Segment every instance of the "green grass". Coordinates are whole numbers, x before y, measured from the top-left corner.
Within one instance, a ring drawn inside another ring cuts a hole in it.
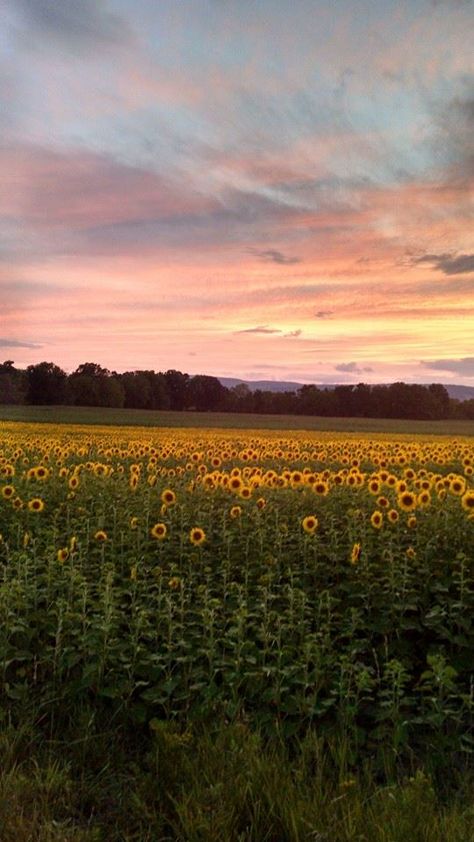
[[[0,736],[3,765],[0,771],[0,822],[2,842],[213,842],[419,842],[472,842],[474,781],[471,775],[454,774],[450,782],[457,794],[446,800],[430,775],[419,768],[397,781],[377,780],[369,763],[355,772],[346,768],[343,761],[344,748],[335,742],[323,743],[313,731],[291,753],[279,742],[268,743],[242,723],[216,725],[198,731],[180,730],[177,725],[162,723],[150,733],[116,727],[93,707],[76,710],[75,721],[60,737],[49,731],[46,740],[39,724],[25,723],[18,729],[6,728]]]
[[[246,413],[200,412],[183,412],[63,406],[12,406],[0,405],[0,420],[39,423],[128,426],[174,428],[267,429],[349,432],[379,432],[409,434],[474,436],[474,421],[452,419],[440,421],[366,418],[352,418],[282,415],[263,415]]]

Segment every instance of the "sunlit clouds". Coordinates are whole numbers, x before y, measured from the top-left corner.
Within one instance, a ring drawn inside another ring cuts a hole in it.
[[[474,92],[471,49],[472,3],[450,1],[291,3],[286,0],[165,2],[9,0],[0,42],[0,104],[2,109],[0,218],[1,350],[19,366],[47,359],[69,370],[90,359],[113,369],[168,368],[226,376],[320,382],[457,381],[473,384],[474,287],[473,184]]]

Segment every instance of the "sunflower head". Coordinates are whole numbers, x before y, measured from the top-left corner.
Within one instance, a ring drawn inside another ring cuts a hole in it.
[[[311,535],[315,533],[317,529],[319,524],[318,519],[315,515],[309,515],[302,519],[302,527],[305,533]]]
[[[357,542],[353,545],[351,552],[351,556],[350,558],[351,564],[355,564],[359,561],[361,553],[361,544]]]
[[[165,524],[160,522],[155,524],[152,528],[150,532],[151,536],[152,537],[157,540],[162,540],[166,537],[167,533],[167,528]]]
[[[45,507],[44,501],[40,498],[32,498],[28,503],[28,509],[33,512],[42,512]]]
[[[176,496],[175,492],[171,489],[168,488],[163,490],[161,494],[161,502],[167,506],[170,506],[176,503]]]
[[[206,535],[203,529],[199,527],[193,527],[190,531],[189,536],[189,540],[193,545],[198,546],[204,543],[206,539]]]
[[[383,514],[379,510],[375,510],[372,515],[371,518],[371,524],[375,529],[379,529],[382,527],[383,523]]]

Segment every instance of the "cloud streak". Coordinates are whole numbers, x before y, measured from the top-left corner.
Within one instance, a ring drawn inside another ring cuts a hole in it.
[[[280,265],[293,265],[302,261],[297,257],[284,255],[282,252],[273,249],[265,250],[257,250],[255,249],[250,252],[257,256],[257,257],[265,262],[271,262]]]
[[[41,344],[16,340],[8,339],[0,336],[0,348],[9,348],[13,349],[18,348],[35,349],[39,349],[43,346]]]
[[[243,329],[234,332],[237,334],[261,334],[265,335],[274,334],[280,334],[282,331],[279,329],[271,328],[266,325],[261,326],[257,326],[252,328]]]
[[[470,377],[474,376],[474,357],[467,357],[460,359],[441,359],[429,361],[425,361],[421,364],[425,367],[436,371],[449,372],[462,377]]]
[[[339,372],[347,373],[356,374],[368,373],[373,372],[373,368],[368,366],[361,366],[354,362],[349,362],[347,363],[341,363],[335,366],[335,370]]]
[[[455,275],[474,272],[474,254],[462,254],[455,256],[448,253],[446,254],[428,254],[421,257],[416,260],[417,263],[429,263],[446,275]]]

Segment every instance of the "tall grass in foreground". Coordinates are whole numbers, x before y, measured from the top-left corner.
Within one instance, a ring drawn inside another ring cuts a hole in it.
[[[76,711],[76,724],[60,736],[50,734],[48,739],[26,723],[18,730],[3,729],[0,746],[3,763],[0,775],[0,837],[3,842],[156,842],[179,840],[192,842],[386,842],[472,842],[474,815],[474,776],[454,772],[449,782],[450,794],[422,769],[415,769],[400,782],[376,779],[369,760],[356,770],[348,769],[343,759],[347,749],[335,739],[322,741],[312,732],[289,751],[280,741],[267,742],[241,724],[220,724],[200,731],[181,730],[169,723],[159,723],[147,735],[99,721],[96,707]]]

